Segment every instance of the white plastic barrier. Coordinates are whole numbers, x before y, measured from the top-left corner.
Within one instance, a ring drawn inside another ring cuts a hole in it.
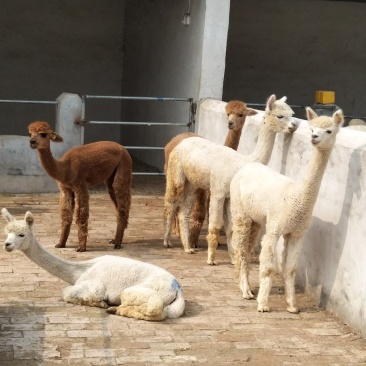
[[[297,283],[317,298],[320,305],[333,313],[365,337],[366,333],[366,224],[366,133],[345,128],[338,133],[336,146],[333,150],[324,175],[316,204],[314,208],[312,224],[305,236],[297,273]],[[310,132],[307,121],[298,119],[299,127],[293,135],[278,135],[269,166],[285,175],[301,181],[306,172],[308,163],[313,150],[310,140]],[[200,135],[219,144],[223,144],[227,132],[225,103],[217,100],[205,100],[200,104],[198,131]],[[263,117],[261,110],[257,115],[246,119],[238,151],[246,155],[252,152],[256,144],[259,126]]]

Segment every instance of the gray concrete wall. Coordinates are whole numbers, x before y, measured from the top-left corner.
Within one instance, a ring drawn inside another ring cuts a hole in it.
[[[51,192],[58,191],[57,182],[49,176],[41,165],[37,150],[31,149],[29,145],[29,137],[12,135],[0,135],[0,193],[18,193],[45,192]],[[82,107],[81,98],[74,94],[64,93],[57,98],[56,127],[52,129],[59,134],[65,141],[61,143],[51,143],[51,150],[54,157],[58,159],[67,151],[72,148],[80,145],[82,128],[74,123],[76,119],[80,119]]]
[[[20,0],[14,1],[6,0],[1,2],[0,11],[1,34],[0,61],[0,78],[1,82],[0,99],[24,99],[54,101],[63,92],[84,94],[120,95],[123,69],[123,48],[124,0],[108,0],[104,1],[88,0],[69,1],[65,0],[54,1],[40,0],[32,1]],[[54,106],[0,104],[0,135],[27,135],[27,125],[34,120],[45,120],[55,127],[56,110]],[[92,103],[87,110],[87,117],[113,119],[120,120],[120,105],[114,102]],[[105,139],[118,140],[119,131],[106,127],[93,127],[86,130],[86,142],[97,140],[101,135]]]
[[[331,90],[336,92],[336,102],[344,111],[346,115],[366,116],[366,75],[364,71],[366,52],[364,45],[366,41],[366,2],[312,0],[308,1],[279,0],[275,1],[257,0],[231,0],[230,22],[227,49],[223,100],[238,99],[250,102],[260,102],[273,93],[280,95],[288,95],[290,104],[313,105],[316,90]],[[305,117],[304,110],[299,110],[298,116]]]
[[[365,218],[366,196],[366,133],[344,127],[337,135],[337,141],[327,166],[313,213],[312,225],[305,235],[297,273],[297,283],[313,295],[318,301],[319,305],[326,308],[364,336],[366,336],[366,288],[363,283],[366,276],[365,260],[366,256],[365,238],[366,234]],[[291,136],[281,134],[277,136],[269,166],[277,171],[298,181],[303,180],[313,149],[310,140],[310,131],[307,121],[299,120],[299,129]],[[199,134],[221,145],[227,132],[226,117],[224,109],[225,103],[220,101],[208,100],[201,104]],[[263,111],[254,116],[247,118],[238,149],[239,153],[247,155],[253,151],[257,139],[259,127],[263,117]],[[280,252],[282,248],[281,242],[278,247]]]
[[[143,0],[138,2],[127,0],[126,5],[124,71],[122,91],[123,95],[162,97],[195,98],[195,102],[202,97],[212,97],[221,98],[225,59],[226,37],[230,4],[228,0],[191,1],[190,24],[185,26],[182,22],[183,16],[188,10],[188,1],[172,2],[168,0],[151,1]],[[189,112],[188,103],[154,102],[130,102],[123,105],[122,112],[125,120],[167,122],[188,122]],[[188,129],[173,127],[133,127],[123,128],[120,141],[124,144],[143,146],[163,146],[175,135]],[[147,160],[162,170],[163,164],[163,151],[131,151],[134,155]]]

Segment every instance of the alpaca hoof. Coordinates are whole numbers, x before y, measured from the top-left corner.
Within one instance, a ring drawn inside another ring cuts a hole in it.
[[[118,307],[109,307],[106,309],[107,313],[112,314],[116,314],[117,308]]]
[[[259,305],[257,309],[259,313],[260,312],[269,312],[270,310],[270,308],[266,306],[263,306]]]
[[[212,260],[208,260],[207,263],[208,264],[212,266],[213,265],[217,265],[217,262]]]
[[[171,243],[167,242],[164,242],[164,247],[168,248],[172,248],[172,247]]]
[[[189,254],[195,254],[196,253],[194,249],[192,248],[188,248],[190,249],[184,249],[185,252]]]
[[[80,247],[76,249],[76,252],[86,252],[86,247]]]
[[[248,293],[243,293],[243,298],[247,300],[250,300],[254,298],[254,295],[250,292],[246,292]]]
[[[55,244],[55,248],[65,248],[65,244],[60,243],[56,245]]]
[[[294,306],[290,307],[291,306],[287,307],[287,311],[291,313],[298,314],[299,312],[299,311],[298,307],[292,307]]]
[[[122,245],[120,244],[115,244],[114,247],[114,249],[121,249],[122,247]]]

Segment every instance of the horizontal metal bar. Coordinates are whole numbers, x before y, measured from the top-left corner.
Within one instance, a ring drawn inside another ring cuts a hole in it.
[[[164,173],[154,172],[132,172],[132,175],[149,175],[162,176],[166,175]]]
[[[175,98],[155,97],[147,97],[119,96],[110,96],[90,95],[83,95],[83,98],[92,99],[107,99],[128,100],[143,100],[164,101],[174,101],[191,102],[191,99],[187,98]]]
[[[190,125],[188,123],[184,123],[164,122],[136,122],[116,121],[85,121],[85,125],[92,124],[106,124],[125,125],[139,125],[144,126],[142,125],[152,126],[157,125],[164,126],[186,126]]]
[[[55,105],[59,103],[56,101],[40,101],[22,100],[10,100],[2,99],[1,98],[0,103],[19,103],[36,104],[53,104]]]
[[[162,150],[165,148],[163,147],[155,147],[139,146],[125,146],[125,145],[123,146],[127,149],[134,149],[138,150],[136,149],[157,150]]]
[[[362,117],[358,116],[350,116],[346,115],[343,117],[347,118],[356,119],[365,119],[366,121],[366,116],[360,116]]]

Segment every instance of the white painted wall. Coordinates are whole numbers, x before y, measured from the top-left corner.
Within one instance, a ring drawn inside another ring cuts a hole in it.
[[[366,247],[365,243],[366,233],[365,219],[366,195],[366,132],[344,128],[337,134],[337,141],[327,166],[322,182],[318,198],[314,208],[312,225],[305,236],[297,274],[297,283],[317,297],[320,305],[325,307],[366,337],[366,289],[364,282],[366,275]],[[276,141],[269,166],[278,171],[299,181],[303,178],[313,149],[310,140],[310,132],[307,121],[299,120],[299,129],[292,135],[278,135]],[[202,103],[200,113],[199,134],[219,144],[223,143],[227,130],[224,102],[208,100]],[[261,112],[255,116],[247,118],[238,151],[246,155],[252,152],[255,146],[263,113]]]

